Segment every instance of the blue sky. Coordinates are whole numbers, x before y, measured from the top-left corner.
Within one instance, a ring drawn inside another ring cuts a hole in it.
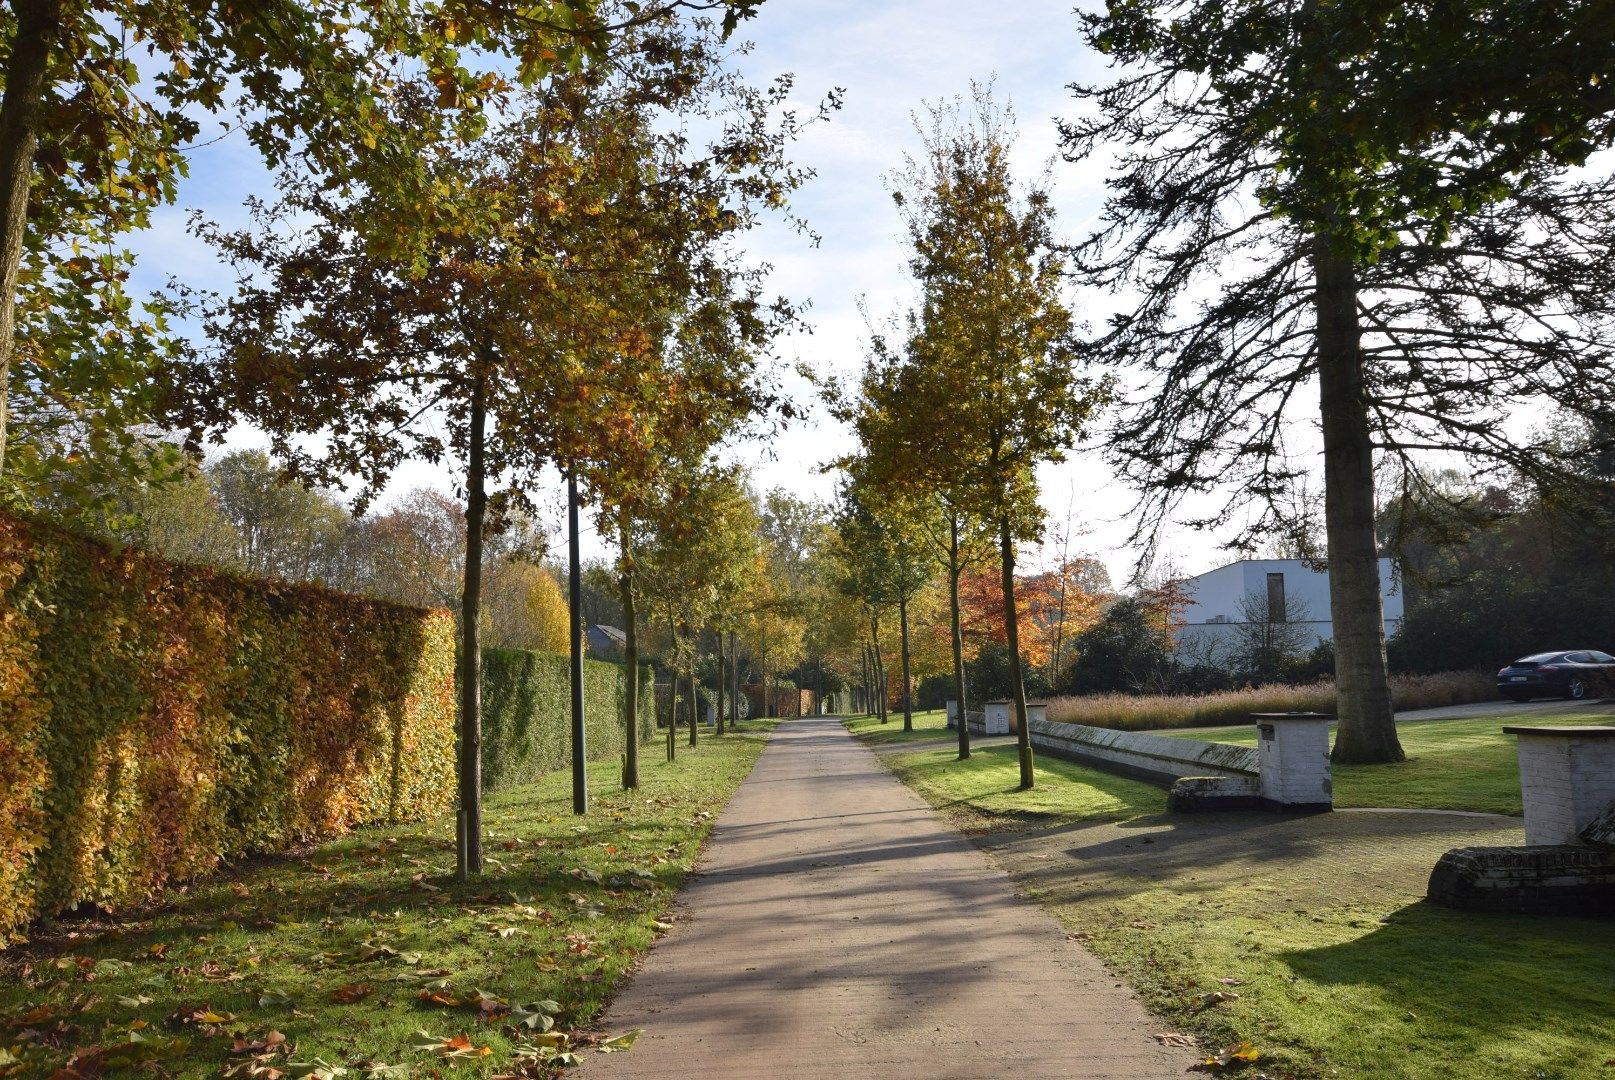
[[[860,299],[876,317],[901,310],[908,296],[898,218],[883,180],[919,144],[910,116],[922,103],[965,94],[972,80],[996,79],[998,100],[1011,102],[1019,119],[1018,164],[1025,174],[1038,173],[1057,150],[1053,118],[1073,110],[1066,84],[1103,78],[1103,61],[1081,45],[1069,0],[1023,0],[994,4],[953,0],[768,0],[742,31],[757,47],[735,65],[757,83],[791,71],[804,114],[832,87],[845,88],[845,106],[829,124],[813,126],[798,145],[795,157],[818,172],[796,203],[823,241],[816,249],[786,227],[766,227],[749,245],[757,256],[775,265],[774,289],[810,305],[811,333],[784,342],[779,353],[786,367],[805,362],[821,374],[849,374],[861,366],[864,329]],[[192,175],[177,206],[163,212],[139,244],[143,281],[155,285],[173,276],[194,284],[228,284],[206,248],[186,234],[185,221],[193,209],[222,222],[244,221],[243,198],[269,191],[268,180],[245,141],[234,135],[192,153]],[[1116,484],[1095,454],[1083,454],[1044,473],[1045,507],[1061,523],[1074,507],[1076,523],[1088,532],[1076,545],[1104,560],[1119,584],[1130,569],[1133,553],[1125,544],[1133,498]],[[823,462],[849,446],[849,437],[819,408],[770,446],[743,445],[734,452],[752,465],[759,484],[828,497],[834,482],[818,470]],[[1063,232],[1076,236],[1092,221],[1100,195],[1098,174],[1057,163],[1055,196]],[[1186,536],[1166,545],[1180,571],[1197,572],[1226,561],[1209,538]],[[394,491],[425,483],[449,488],[449,477],[420,466],[400,472]],[[1072,295],[1078,310],[1098,315],[1103,299]],[[808,389],[792,376],[786,384],[806,398]],[[242,431],[239,443],[262,442],[252,431]],[[591,553],[605,553],[592,536],[584,543]]]

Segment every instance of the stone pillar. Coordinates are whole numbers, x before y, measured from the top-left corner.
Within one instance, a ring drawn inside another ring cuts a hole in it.
[[[989,701],[984,704],[983,726],[985,735],[1010,734],[1014,728],[1013,701]]]
[[[1046,722],[1047,718],[1047,705],[1042,703],[1028,703],[1026,707],[1029,727],[1040,723]]]
[[[1504,726],[1503,733],[1517,735],[1518,753],[1527,845],[1569,845],[1581,843],[1581,833],[1615,802],[1615,727],[1585,726],[1528,727]]]
[[[958,712],[958,703],[956,699],[948,699],[946,705],[947,727],[950,729],[957,729],[959,721]]]
[[[1332,809],[1332,785],[1329,755],[1329,725],[1334,717],[1316,713],[1259,713],[1251,715],[1258,729],[1258,747],[1261,797],[1275,808],[1296,811],[1326,811]]]

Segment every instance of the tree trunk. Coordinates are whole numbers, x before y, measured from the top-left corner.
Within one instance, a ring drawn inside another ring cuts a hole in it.
[[[1385,655],[1383,609],[1376,540],[1372,447],[1358,316],[1355,272],[1349,261],[1336,254],[1326,236],[1314,240],[1316,329],[1324,454],[1325,510],[1330,594],[1335,647],[1338,727],[1331,760],[1340,763],[1383,763],[1405,760],[1396,729]]]
[[[731,714],[731,731],[738,731],[739,719],[740,673],[738,663],[738,639],[735,633],[731,632],[730,637],[731,671],[731,696],[730,700]]]
[[[1018,634],[1018,613],[1014,591],[1014,572],[1015,558],[1008,514],[1000,516],[1000,553],[1005,626],[1017,730],[1021,790],[1030,789],[1034,786],[1033,755],[1029,736],[1023,675]]]
[[[907,598],[899,598],[902,679],[903,729],[906,733],[914,731],[911,695],[911,675],[909,633],[907,614]]]
[[[673,763],[676,759],[676,743],[679,702],[680,677],[678,667],[679,642],[675,619],[671,608],[669,608],[668,623],[674,660],[670,668],[670,711],[666,739],[666,760]]]
[[[481,705],[480,607],[482,579],[483,533],[486,510],[486,488],[484,459],[486,416],[483,385],[479,378],[472,388],[467,469],[466,545],[461,613],[460,706],[461,714],[459,816],[457,867],[462,881],[482,872],[481,829],[481,771],[480,767]]]
[[[16,24],[4,72],[4,94],[0,101],[0,205],[0,474],[3,474],[8,426],[9,376],[15,336],[16,291],[28,222],[28,207],[34,161],[37,149],[39,117],[50,56],[60,32],[60,0],[11,0]]]
[[[725,694],[727,682],[727,675],[724,634],[720,631],[716,635],[717,657],[718,668],[717,673],[717,692],[715,706],[715,733],[719,736],[725,735]]]
[[[583,660],[584,635],[581,593],[579,505],[575,474],[568,472],[569,606],[570,618],[571,737],[573,808],[575,814],[586,814],[588,807],[586,764],[586,733],[584,721]]]
[[[619,595],[624,621],[624,663],[628,685],[624,709],[625,727],[625,749],[622,782],[623,789],[635,789],[639,787],[638,764],[638,701],[639,679],[635,605],[632,564],[630,531],[626,514],[621,516],[619,530],[622,568],[619,580]]]
[[[687,683],[690,695],[690,715],[689,744],[692,748],[698,745],[699,697],[696,674],[695,649],[699,640],[699,632],[692,632],[686,629],[692,648],[691,660],[687,678]]]
[[[879,642],[879,630],[878,615],[871,614],[871,653],[876,687],[876,710],[881,724],[889,723],[887,712],[887,687]]]
[[[949,580],[950,596],[951,638],[955,696],[957,704],[958,740],[958,756],[960,760],[967,760],[971,754],[969,730],[965,717],[966,698],[962,650],[962,635],[959,592],[961,569],[959,557],[958,514],[950,514]]]
[[[862,645],[860,653],[861,701],[860,706],[860,715],[872,715],[872,678],[870,667],[869,649],[867,645]]]

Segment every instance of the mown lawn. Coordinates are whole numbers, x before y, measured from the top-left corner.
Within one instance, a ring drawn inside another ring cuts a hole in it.
[[[869,715],[850,717],[845,722],[848,729],[865,741],[875,745],[952,738],[957,738],[956,732],[947,727],[945,710],[933,710],[913,713],[914,732],[904,732],[902,713],[895,709],[889,716],[887,723],[882,724],[877,716]]]
[[[1522,813],[1515,737],[1502,733],[1504,725],[1615,724],[1615,713],[1577,711],[1573,719],[1540,714],[1476,719],[1415,721],[1399,724],[1399,736],[1408,760],[1391,765],[1337,765],[1333,771],[1335,805],[1342,807],[1394,807],[1466,810],[1515,815]],[[1243,727],[1186,732],[1156,732],[1165,735],[1255,746],[1256,729]]]
[[[1036,789],[1019,792],[1013,746],[984,747],[965,763],[942,751],[884,749],[884,763],[986,847],[1030,895],[1048,907],[1163,1019],[1160,1031],[1194,1037],[1208,1054],[1249,1042],[1260,1058],[1243,1076],[1412,1080],[1478,1077],[1559,1080],[1606,1075],[1615,1050],[1615,921],[1465,915],[1427,904],[1421,899],[1434,860],[1450,846],[1523,843],[1520,827],[1498,819],[1345,813],[1295,819],[1273,814],[1167,816],[1161,790],[1072,764],[1040,757]]]
[[[36,928],[33,942],[0,953],[0,1075],[50,1076],[72,1061],[64,1080],[143,1062],[166,1076],[193,1077],[358,1076],[436,1075],[447,1065],[464,1077],[519,1073],[543,1077],[563,1050],[590,1048],[612,1034],[588,1031],[623,976],[667,924],[659,923],[724,804],[750,770],[766,739],[764,724],[752,722],[747,734],[704,738],[696,751],[681,744],[676,764],[663,762],[659,745],[644,748],[641,791],[624,794],[609,763],[593,766],[591,814],[574,817],[567,773],[490,798],[485,812],[487,873],[467,886],[455,882],[452,818],[412,827],[365,831],[296,856],[270,858],[171,893],[149,910],[65,919]]]

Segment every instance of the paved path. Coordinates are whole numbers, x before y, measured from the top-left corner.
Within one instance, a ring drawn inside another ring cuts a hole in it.
[[[1007,877],[891,775],[833,719],[808,718],[783,724],[719,820],[700,872],[682,893],[678,927],[661,941],[605,1019],[611,1032],[640,1027],[647,1032],[630,1054],[589,1055],[582,1070],[585,1077],[791,1077],[930,1078],[1182,1077],[1194,1060],[1189,1052],[1160,1047],[1150,1036],[1163,1028],[1048,914],[1015,894]]]

